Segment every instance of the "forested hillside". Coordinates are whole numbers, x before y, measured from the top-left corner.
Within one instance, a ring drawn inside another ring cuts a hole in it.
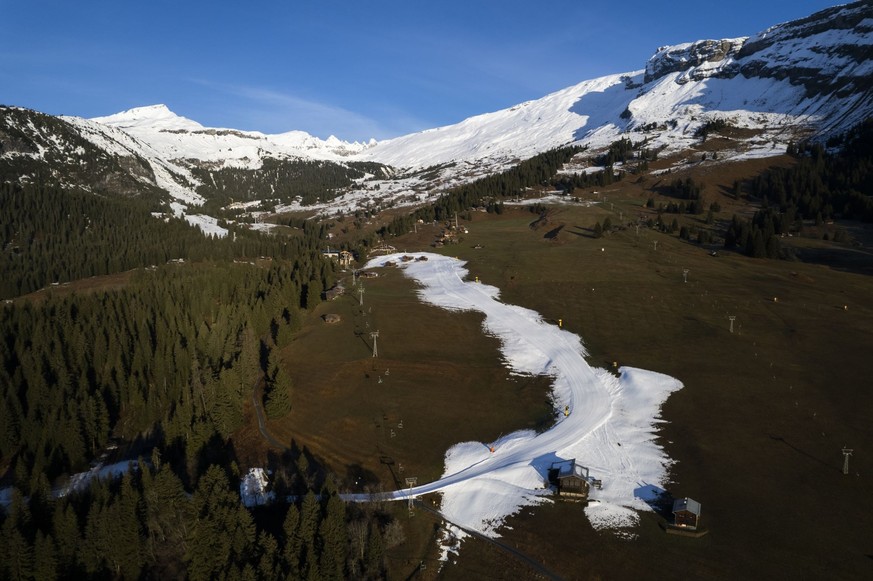
[[[414,221],[420,219],[426,222],[449,219],[457,212],[464,212],[478,206],[485,206],[490,211],[501,211],[503,199],[519,196],[528,187],[549,185],[572,191],[573,187],[610,184],[615,179],[611,167],[601,172],[556,178],[556,174],[562,166],[584,149],[577,147],[570,147],[551,150],[535,156],[504,172],[478,180],[472,183],[452,188],[431,205],[420,208],[405,216],[399,216],[380,230],[379,234],[384,237],[400,235],[410,230]]]
[[[286,241],[244,229],[226,239],[212,239],[184,220],[170,217],[154,219],[146,202],[134,199],[124,200],[56,189],[2,184],[0,188],[0,272],[5,273],[0,282],[0,299],[19,296],[57,282],[65,282],[96,275],[117,273],[134,268],[165,264],[170,259],[199,260],[226,260],[235,258],[266,256],[294,259],[301,248],[298,240],[288,245]],[[321,234],[318,224],[306,223],[306,235],[316,238],[303,243],[313,251]]]
[[[196,191],[208,200],[203,211],[216,213],[232,202],[244,202],[256,200],[269,201],[271,205],[278,203],[288,204],[296,199],[304,206],[333,199],[356,180],[364,179],[369,174],[378,174],[380,178],[385,177],[381,163],[355,162],[344,164],[324,161],[302,160],[283,160],[272,158],[265,158],[261,167],[256,170],[237,168],[210,169],[206,168],[193,168],[192,172],[202,183]]]
[[[288,519],[262,518],[241,506],[234,481],[238,476],[232,434],[243,425],[243,408],[259,384],[268,414],[281,417],[293,407],[293,386],[277,358],[277,345],[286,344],[306,310],[314,307],[334,281],[334,263],[321,257],[322,228],[304,223],[301,234],[290,238],[243,237],[236,242],[210,239],[181,221],[152,219],[145,207],[48,189],[23,189],[3,188],[4,274],[19,288],[45,276],[69,278],[157,262],[157,266],[136,269],[122,289],[57,295],[48,290],[39,301],[22,300],[0,306],[0,467],[13,504],[0,513],[0,578],[24,579],[138,577],[244,578],[382,576],[384,545],[399,535],[379,508],[345,507],[314,458],[293,447],[284,468],[275,477],[275,493],[300,495],[300,505],[281,506]],[[117,443],[121,454],[133,444],[147,452],[120,481],[98,482],[62,495],[69,475],[82,470]],[[240,254],[268,257],[257,261],[231,259]],[[192,260],[166,265],[166,258],[180,255]]]
[[[61,118],[21,108],[0,106],[0,184],[21,183],[43,188],[61,187],[67,190],[132,197],[156,203],[165,195],[154,183],[154,172],[148,161],[136,155],[119,156],[97,146],[84,137],[78,130]]]
[[[873,119],[868,119],[847,134],[828,143],[829,150],[819,143],[808,143],[790,147],[788,152],[797,158],[797,163],[790,168],[774,168],[744,186],[752,201],[760,202],[761,208],[750,221],[734,217],[726,233],[726,247],[739,249],[749,256],[775,258],[781,257],[779,235],[802,231],[805,220],[818,226],[835,218],[848,220],[873,221]],[[836,230],[838,241],[847,242],[846,233]],[[738,183],[734,190],[743,190]]]
[[[404,540],[399,523],[377,505],[350,505],[340,500],[329,480],[318,497],[310,489],[297,503],[277,504],[267,513],[250,511],[241,504],[236,486],[232,485],[233,470],[213,464],[206,469],[191,493],[169,464],[162,462],[158,453],[149,461],[142,461],[116,482],[97,481],[83,494],[53,499],[45,488],[37,490],[26,500],[17,491],[0,527],[0,578],[25,579],[189,578],[196,581],[219,579],[377,579],[385,577],[385,550]],[[311,479],[303,460],[284,469],[281,477],[294,484]]]

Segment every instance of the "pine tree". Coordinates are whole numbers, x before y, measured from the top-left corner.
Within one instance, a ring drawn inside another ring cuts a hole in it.
[[[15,580],[31,579],[34,572],[34,558],[33,547],[23,533],[31,526],[29,513],[24,498],[17,489],[12,489],[12,501],[8,509],[8,514],[0,529],[0,572],[2,577]]]
[[[236,493],[230,489],[227,477],[220,467],[212,464],[200,479],[192,499],[194,521],[187,537],[187,549],[186,558],[189,576],[193,581],[223,577],[234,569],[243,567],[254,558],[255,527],[250,513],[242,506]]]
[[[314,568],[317,568],[317,555],[315,549],[315,539],[320,519],[320,507],[312,490],[309,490],[303,500],[300,511],[300,517],[298,529],[298,536],[301,542],[301,550],[298,556],[299,567],[304,577]]]
[[[377,524],[371,523],[367,548],[366,553],[366,572],[368,577],[373,578],[379,578],[383,576],[384,572],[384,545],[380,530]]]
[[[275,537],[265,531],[258,534],[258,546],[260,550],[260,556],[257,569],[259,579],[275,579],[279,577],[281,555],[278,549],[278,544]]]
[[[50,580],[58,578],[58,566],[55,544],[51,536],[44,535],[41,531],[37,531],[34,543],[34,562],[33,571],[34,579],[43,580]]]
[[[320,552],[319,569],[324,579],[344,579],[344,568],[348,553],[345,526],[345,505],[336,494],[331,494],[328,499],[324,517],[318,527],[318,537]]]
[[[291,383],[290,377],[282,366],[278,351],[274,349],[267,353],[267,370],[265,378],[264,403],[265,410],[271,419],[282,417],[290,411]]]
[[[296,578],[300,576],[300,556],[303,544],[299,529],[300,519],[300,512],[293,503],[289,508],[288,512],[284,521],[283,528],[285,543],[283,550],[283,560],[285,564],[284,570],[289,578]]]
[[[61,570],[69,572],[74,570],[75,558],[82,541],[77,518],[74,510],[69,502],[63,502],[56,507],[53,517],[53,528],[59,566]]]

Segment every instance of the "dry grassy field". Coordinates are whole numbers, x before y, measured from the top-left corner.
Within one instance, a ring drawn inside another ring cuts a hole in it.
[[[439,251],[468,261],[471,276],[501,288],[503,301],[529,307],[583,337],[593,366],[625,365],[667,373],[685,385],[663,407],[660,442],[674,462],[666,492],[674,497],[689,496],[703,503],[702,524],[710,533],[700,540],[668,536],[661,530],[662,514],[644,513],[634,541],[592,530],[580,507],[561,504],[530,509],[510,520],[503,539],[567,579],[758,578],[868,578],[873,572],[873,397],[870,350],[873,345],[873,278],[812,263],[752,259],[720,250],[717,257],[693,243],[632,225],[595,240],[590,233],[595,222],[609,216],[613,224],[637,220],[654,180],[626,181],[598,194],[599,205],[556,205],[547,226],[531,229],[536,216],[522,208],[509,208],[500,216],[475,212],[462,241]],[[482,335],[477,314],[449,313],[417,302],[413,284],[393,269],[378,278],[366,280],[363,310],[356,292],[321,306],[283,356],[295,382],[292,414],[269,425],[275,436],[306,446],[346,480],[346,487],[391,487],[408,475],[426,481],[440,476],[445,449],[465,439],[487,442],[512,429],[544,427],[550,416],[547,378],[511,378],[501,365],[495,339]],[[524,578],[526,569],[506,554],[481,541],[466,541],[455,565],[417,573],[427,578]],[[408,578],[421,558],[432,559],[433,519],[422,513],[407,521],[408,542],[393,554],[391,577]],[[707,199],[723,203],[722,221],[741,208],[723,194],[742,168],[714,166],[707,174]],[[431,225],[392,242],[400,250],[427,250],[436,232]],[[854,448],[849,475],[842,475],[842,447]],[[320,317],[327,313],[341,314],[342,322],[329,326]],[[370,331],[379,330],[377,358],[373,358]],[[759,161],[743,168],[751,174],[764,168]],[[700,223],[697,217],[679,217],[680,223]]]

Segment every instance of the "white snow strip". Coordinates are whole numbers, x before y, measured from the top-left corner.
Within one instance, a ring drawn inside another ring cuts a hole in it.
[[[535,311],[500,302],[497,287],[464,280],[467,274],[463,261],[429,253],[410,255],[427,259],[402,262],[400,253],[371,260],[365,268],[380,267],[391,261],[402,266],[406,274],[422,284],[419,294],[423,301],[451,310],[473,310],[485,313],[484,330],[500,339],[505,360],[513,372],[527,374],[548,374],[554,378],[552,397],[558,411],[569,405],[569,417],[557,412],[555,426],[541,434],[523,430],[503,437],[494,443],[462,442],[447,450],[444,473],[440,480],[391,494],[397,500],[437,492],[443,493],[441,512],[452,522],[495,538],[505,519],[525,506],[545,502],[548,469],[555,461],[573,459],[590,469],[591,477],[602,481],[602,489],[590,489],[593,502],[586,512],[594,528],[623,528],[637,523],[637,511],[652,510],[646,501],[651,500],[663,486],[670,460],[655,442],[660,407],[670,393],[683,387],[679,380],[646,370],[622,367],[619,378],[602,369],[592,368],[585,360],[586,353],[579,337],[544,321]],[[366,500],[365,496],[348,495],[348,500]]]
[[[184,217],[189,223],[198,227],[207,235],[211,235],[220,238],[227,236],[228,230],[218,225],[216,218],[202,214],[189,214]]]

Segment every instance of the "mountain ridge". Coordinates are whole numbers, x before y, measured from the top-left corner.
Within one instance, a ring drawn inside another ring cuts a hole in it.
[[[778,24],[756,34],[732,39],[702,40],[659,48],[642,69],[592,79],[506,109],[474,116],[452,125],[365,144],[344,142],[332,136],[325,141],[298,130],[269,136],[259,132],[207,127],[172,112],[165,104],[141,107],[94,119],[61,116],[67,131],[78,135],[135,170],[128,179],[164,190],[175,203],[193,207],[204,203],[221,172],[233,174],[234,180],[218,179],[246,189],[226,194],[235,200],[265,200],[266,209],[274,211],[302,210],[326,213],[426,203],[446,188],[499,172],[547,150],[570,145],[584,146],[594,155],[624,136],[664,155],[694,150],[708,124],[716,123],[742,130],[743,136],[734,138],[720,161],[784,153],[789,143],[813,137],[820,139],[845,131],[873,113],[873,2],[862,1],[826,9],[799,20]],[[266,161],[285,167],[282,176],[293,176],[295,164],[318,162],[351,176],[363,174],[351,164],[365,164],[366,176],[304,198],[283,198],[267,204],[282,184],[267,183],[261,173]],[[38,136],[35,122],[11,128],[0,125],[0,140],[17,146],[0,149],[0,158],[11,164],[15,155],[37,156],[54,147],[48,135]],[[67,148],[64,159],[74,160],[76,150]]]

